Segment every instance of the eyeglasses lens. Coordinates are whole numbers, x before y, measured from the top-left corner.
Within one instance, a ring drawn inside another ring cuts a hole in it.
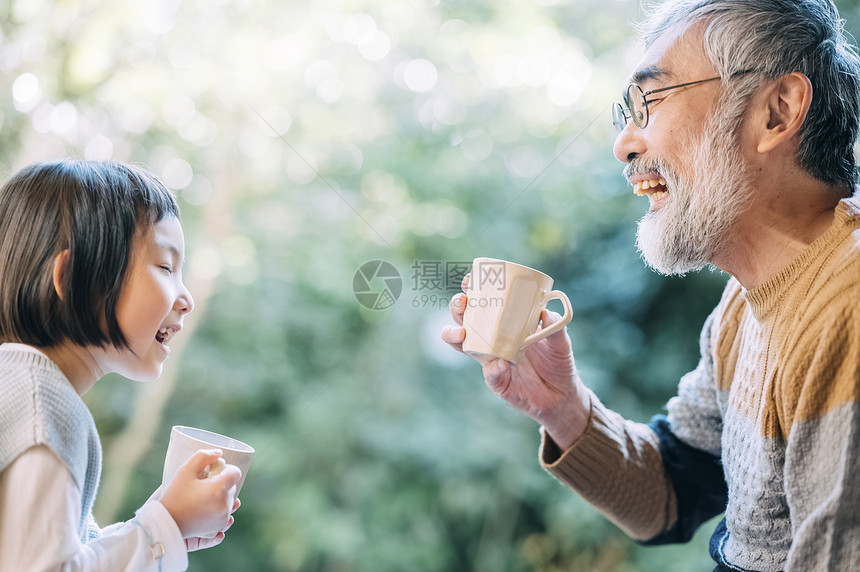
[[[618,102],[614,102],[612,106],[612,122],[617,132],[620,133],[624,130],[628,121],[628,116],[622,104]]]
[[[647,123],[648,117],[648,112],[642,89],[636,84],[631,84],[624,93],[623,100],[623,104],[618,102],[613,103],[612,110],[612,122],[618,133],[622,132],[631,118],[639,128],[644,128]]]
[[[640,128],[644,128],[647,123],[647,107],[644,100],[644,94],[641,88],[636,84],[631,84],[626,91],[625,104],[629,107],[631,116],[635,124]]]

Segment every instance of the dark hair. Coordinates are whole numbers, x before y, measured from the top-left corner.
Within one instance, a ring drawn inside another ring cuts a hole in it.
[[[0,189],[0,341],[25,343],[39,347],[51,347],[67,340],[79,345],[127,347],[127,342],[116,319],[116,307],[128,266],[134,234],[170,216],[179,218],[179,209],[173,194],[151,174],[138,167],[119,163],[66,159],[27,166],[14,174]],[[66,249],[69,253],[61,285],[62,299],[53,286],[54,261]]]
[[[814,177],[824,182],[844,187],[847,195],[851,195],[858,180],[853,147],[858,134],[858,116],[860,112],[860,63],[855,46],[847,41],[837,9],[831,0],[676,0],[661,4],[644,25],[646,45],[676,23],[706,21],[705,50],[722,77],[728,78],[740,71],[755,70],[761,73],[738,76],[730,89],[751,98],[762,75],[773,79],[792,72],[800,72],[808,77],[813,87],[812,103],[799,133],[798,163]]]

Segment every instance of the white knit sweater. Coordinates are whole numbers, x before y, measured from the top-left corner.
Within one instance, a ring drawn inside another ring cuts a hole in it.
[[[43,354],[19,344],[2,344],[0,348],[0,440],[0,471],[4,470],[19,455],[35,445],[46,445],[67,465],[81,492],[82,506],[78,531],[83,543],[98,536],[98,529],[92,516],[92,508],[100,478],[102,453],[100,442],[92,415],[70,383],[57,366]]]

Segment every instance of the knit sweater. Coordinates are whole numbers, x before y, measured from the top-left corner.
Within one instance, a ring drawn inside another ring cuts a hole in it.
[[[668,417],[656,416],[649,425],[634,423],[605,408],[594,395],[588,429],[572,447],[563,453],[545,433],[540,456],[545,468],[584,497],[632,537],[644,543],[687,541],[702,522],[725,511],[725,515],[711,539],[711,552],[719,570],[855,570],[860,559],[860,365],[860,200],[852,197],[839,203],[832,226],[783,270],[759,287],[748,291],[732,278],[702,331],[700,365],[681,379],[678,395],[668,402]]]
[[[43,354],[17,348],[11,344],[0,346],[0,421],[0,472],[26,450],[37,445],[46,445],[67,465],[81,492],[82,504],[78,532],[83,543],[100,535],[92,515],[92,508],[101,472],[101,445],[92,415],[72,386],[57,366]]]

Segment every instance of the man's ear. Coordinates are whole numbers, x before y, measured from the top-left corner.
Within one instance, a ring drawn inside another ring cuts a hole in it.
[[[53,285],[58,296],[62,300],[63,298],[62,279],[67,269],[68,262],[70,253],[69,249],[65,249],[58,254],[54,259],[53,272],[52,276],[53,280]]]
[[[759,132],[757,149],[758,153],[767,153],[796,135],[807,115],[813,96],[813,90],[810,80],[803,74],[799,72],[792,72],[779,78],[766,88],[761,104],[763,113],[759,116],[763,119],[756,127]]]

